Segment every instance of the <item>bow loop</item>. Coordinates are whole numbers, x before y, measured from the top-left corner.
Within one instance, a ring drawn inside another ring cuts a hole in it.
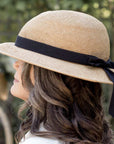
[[[113,68],[114,70],[114,62],[111,61],[111,59],[107,59],[109,60],[106,62],[109,67],[109,68]]]
[[[112,62],[109,58],[108,61],[105,61],[96,57],[89,57],[88,60],[88,64],[91,66],[99,67],[106,68],[113,68],[114,70],[114,62]]]

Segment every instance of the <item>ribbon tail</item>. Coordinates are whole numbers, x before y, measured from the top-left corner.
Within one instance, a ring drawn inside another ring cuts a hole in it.
[[[110,102],[109,109],[109,113],[113,118],[114,116],[114,72],[113,72],[109,69],[108,68],[104,68],[104,70],[107,74],[109,78],[110,78],[113,83],[113,90]]]
[[[114,83],[113,86],[113,91],[110,103],[109,110],[109,114],[113,116],[111,117],[114,117]]]

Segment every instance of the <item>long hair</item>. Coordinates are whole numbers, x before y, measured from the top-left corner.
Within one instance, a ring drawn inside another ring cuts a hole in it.
[[[102,89],[100,84],[83,80],[68,76],[36,66],[31,64],[25,63],[23,68],[22,77],[22,83],[25,88],[31,92],[28,99],[20,109],[19,112],[20,117],[22,117],[21,115],[25,110],[25,115],[20,126],[20,128],[16,136],[16,141],[19,142],[24,135],[29,131],[33,134],[37,136],[46,137],[54,137],[65,142],[65,144],[112,144],[112,132],[108,123],[105,119],[101,101]],[[34,69],[35,84],[33,85],[30,79],[30,70],[33,65]],[[39,127],[42,122],[44,126],[44,128],[48,130],[45,132],[40,132]]]

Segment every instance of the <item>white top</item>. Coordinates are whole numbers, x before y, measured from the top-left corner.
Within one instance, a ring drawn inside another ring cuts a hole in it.
[[[23,138],[19,144],[64,144],[64,142],[56,139],[57,138],[53,139],[55,138],[52,139],[50,138],[45,138],[37,136],[31,134],[30,131],[25,135],[25,139]],[[39,131],[48,131],[42,126],[44,125],[41,125]]]

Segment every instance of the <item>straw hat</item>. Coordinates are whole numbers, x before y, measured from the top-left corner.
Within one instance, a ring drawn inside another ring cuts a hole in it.
[[[105,61],[109,59],[110,52],[110,48],[109,39],[106,28],[105,27],[100,21],[93,17],[87,14],[79,12],[67,10],[58,10],[56,11],[49,11],[42,13],[28,21],[22,28],[18,34],[19,44],[15,45],[15,43],[11,43],[9,42],[0,44],[0,53],[10,56],[14,58],[22,60],[28,63],[42,67],[50,70],[74,77],[95,82],[99,82],[104,83],[113,84],[113,83],[109,78],[103,69],[99,67],[90,66],[77,63],[75,63],[57,58],[49,55],[39,53],[34,50],[29,50],[24,48],[23,43],[21,48],[21,38],[23,41],[23,37],[26,43],[25,47],[35,47],[33,49],[41,48],[42,50],[42,47],[40,47],[34,46],[34,42],[38,42],[39,43],[45,47],[47,50],[49,45],[52,49],[57,48],[68,51],[79,53],[86,55],[91,55],[99,58]],[[29,46],[29,41],[33,42],[33,46],[30,42]],[[113,68],[112,71],[114,71]],[[64,51],[63,54],[64,56]]]

